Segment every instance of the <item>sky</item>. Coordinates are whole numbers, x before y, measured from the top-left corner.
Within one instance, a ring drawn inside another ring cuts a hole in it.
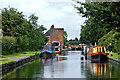
[[[83,24],[86,19],[87,18],[84,18],[77,13],[78,11],[74,8],[74,4],[77,4],[71,0],[0,0],[0,9],[7,8],[8,8],[8,6],[16,8],[19,11],[23,12],[23,13],[26,17],[26,18],[30,16],[30,15],[35,13],[36,17],[37,15],[39,19],[38,20],[38,24],[40,25],[44,25],[45,29],[46,27],[48,31],[49,29],[53,23],[56,29],[57,28],[65,28],[63,29],[67,32],[68,36],[68,40],[70,39],[74,39],[75,37],[80,38],[80,33],[81,25],[83,25]],[[84,0],[80,0],[83,1],[84,3]]]

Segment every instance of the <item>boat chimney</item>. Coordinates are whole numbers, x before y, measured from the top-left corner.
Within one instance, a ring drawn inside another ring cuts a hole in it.
[[[95,41],[95,45],[96,47],[96,43]]]

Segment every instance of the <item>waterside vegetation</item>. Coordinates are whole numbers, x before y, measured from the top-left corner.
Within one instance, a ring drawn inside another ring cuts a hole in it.
[[[24,14],[22,14],[24,13],[17,10],[18,9],[7,7],[9,8],[5,8],[1,10],[1,14],[0,15],[2,15],[2,32],[3,34],[1,44],[2,42],[2,55],[6,55],[11,54],[18,53],[18,56],[21,52],[28,51],[35,51],[41,49],[44,44],[48,41],[48,39],[44,34],[44,30],[46,30],[46,29],[43,25],[39,25],[37,21],[38,21],[38,17],[36,16],[34,15],[36,14],[32,14],[27,18],[29,19],[26,19]]]

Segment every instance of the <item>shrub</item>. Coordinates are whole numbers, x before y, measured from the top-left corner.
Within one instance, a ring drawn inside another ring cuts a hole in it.
[[[3,55],[7,54],[11,54],[16,52],[16,38],[14,37],[5,36],[3,37],[2,38],[2,53]]]

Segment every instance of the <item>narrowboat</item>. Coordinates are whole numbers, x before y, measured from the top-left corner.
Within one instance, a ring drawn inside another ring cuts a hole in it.
[[[40,55],[40,58],[44,59],[48,59],[53,58],[54,54],[54,52],[51,46],[47,45],[45,45],[42,47],[42,51]]]
[[[107,54],[108,55],[106,52],[106,50],[105,46],[91,46],[89,49],[88,53],[87,54],[87,58],[91,60],[91,62],[107,62],[108,60]]]
[[[52,41],[52,46],[54,49],[56,54],[61,54],[61,51],[60,42],[54,41],[53,43]]]

